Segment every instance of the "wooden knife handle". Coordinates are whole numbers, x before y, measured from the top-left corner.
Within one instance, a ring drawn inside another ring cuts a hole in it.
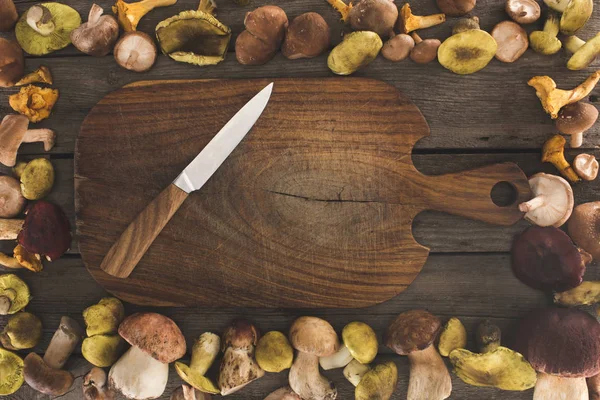
[[[189,195],[174,184],[170,184],[167,188],[162,191],[130,224],[113,245],[101,263],[101,269],[111,275],[120,278],[125,278],[129,276],[155,239]]]

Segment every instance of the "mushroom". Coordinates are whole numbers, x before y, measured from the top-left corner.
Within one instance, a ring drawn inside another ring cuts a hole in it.
[[[107,385],[107,377],[105,371],[99,367],[94,367],[83,377],[83,390],[84,400],[114,400],[114,393],[110,391]]]
[[[198,391],[191,387],[184,384],[177,388],[171,395],[170,400],[212,400],[212,395]]]
[[[575,171],[583,180],[591,181],[597,178],[599,167],[599,163],[593,155],[584,153],[576,156],[573,162],[573,168]]]
[[[28,312],[19,312],[9,317],[8,321],[4,329],[0,335],[0,341],[3,347],[10,350],[20,350],[34,348],[39,342],[42,335],[42,322],[38,317]]]
[[[498,46],[494,38],[485,31],[477,29],[471,29],[451,36],[442,43],[438,50],[438,59],[441,65],[453,72],[457,74],[470,74],[478,71],[484,68],[494,57],[497,51]]]
[[[576,148],[580,147],[582,145],[583,133],[588,130],[594,125],[598,118],[598,111],[595,106],[588,103],[576,102],[563,107],[560,111],[555,123],[557,128],[561,133],[571,135],[571,147]]]
[[[544,227],[532,226],[519,235],[514,241],[511,252],[512,256],[512,268],[515,275],[522,282],[535,289],[547,292],[561,292],[576,287],[581,284],[587,263],[591,261],[589,254],[580,251],[573,243],[567,234],[554,227]]]
[[[81,25],[81,18],[77,11],[66,5],[55,2],[48,2],[35,5],[29,8],[21,17],[17,23],[15,29],[16,37],[23,50],[32,55],[45,55],[64,48],[71,44],[70,35],[72,31]]]
[[[43,88],[31,85],[20,88],[20,92],[9,96],[9,104],[15,111],[27,117],[30,122],[36,123],[48,118],[59,97],[59,92],[57,89]]]
[[[86,333],[88,337],[105,334],[117,333],[120,324],[125,316],[124,306],[121,301],[113,297],[107,297],[100,300],[98,303],[87,308],[83,311],[82,315],[86,325]]]
[[[593,0],[570,0],[562,13],[560,24],[560,32],[566,35],[573,35],[583,27],[587,23],[591,16],[593,11]]]
[[[600,79],[600,71],[596,71],[587,78],[582,84],[571,90],[567,90],[557,89],[555,81],[548,76],[535,76],[528,81],[528,85],[536,89],[536,94],[540,100],[545,111],[551,115],[552,119],[556,119],[561,108],[565,106],[579,101],[586,97],[594,88]]]
[[[125,33],[117,43],[114,48],[114,56],[117,64],[126,69],[137,72],[144,72],[149,70],[155,63],[157,55],[157,49],[151,37],[143,32],[134,31]]]
[[[398,373],[396,365],[392,360],[378,365],[366,372],[355,389],[355,400],[369,400],[374,399],[389,400],[396,388],[398,379]]]
[[[124,319],[118,330],[119,335],[132,346],[125,353],[111,368],[108,376],[110,388],[118,392],[129,399],[151,399],[160,397],[164,392],[168,380],[169,364],[182,357],[186,351],[186,344],[184,336],[173,320],[160,314],[148,312],[134,314]]]
[[[111,52],[119,36],[119,26],[115,17],[108,15],[103,15],[104,12],[103,8],[94,3],[91,8],[88,17],[88,21],[71,32],[70,37],[73,44],[78,50],[86,54],[94,56],[105,56]]]
[[[33,254],[24,249],[23,245],[17,245],[13,251],[13,256],[17,261],[21,268],[25,268],[33,272],[38,272],[42,271],[43,267],[41,260],[41,256],[38,254]]]
[[[566,177],[570,182],[575,183],[579,182],[581,180],[567,161],[564,156],[564,148],[566,141],[564,137],[560,135],[555,135],[545,142],[542,151],[542,162],[548,162],[554,165],[564,177]]]
[[[285,387],[278,389],[273,392],[267,396],[264,400],[301,400],[301,398],[288,387]]]
[[[370,364],[375,358],[378,351],[378,342],[376,334],[370,326],[362,322],[355,321],[346,325],[343,329],[342,334],[343,344],[336,353],[330,356],[319,358],[320,367],[326,370],[345,367],[351,361],[355,359],[362,364]]]
[[[573,193],[570,184],[564,179],[558,176],[544,173],[539,173],[532,176],[529,180],[529,184],[533,194],[534,198],[519,205],[519,210],[526,213],[524,218],[534,224],[543,227],[548,226],[561,227],[569,218],[573,209],[574,203]]]
[[[224,60],[231,38],[231,29],[223,24],[213,16],[216,7],[213,0],[201,0],[197,10],[184,11],[159,23],[156,27],[156,35],[162,52],[176,61],[202,66],[207,65],[214,65]]]
[[[222,350],[224,354],[221,362],[218,382],[222,397],[236,392],[255,380],[261,378],[265,373],[256,362],[254,359],[254,350],[260,335],[256,327],[248,321],[241,319],[237,319],[232,322],[225,331],[222,336]]]
[[[0,142],[4,144],[0,150],[0,162],[6,166],[11,167],[16,164],[17,151],[22,143],[43,142],[45,151],[51,150],[54,145],[56,135],[51,129],[28,129],[29,121],[26,116],[18,115],[6,115],[0,124]]]
[[[17,42],[11,41],[0,37],[0,87],[11,87],[23,76],[24,70],[24,58],[22,49]]]
[[[16,354],[0,347],[0,369],[2,372],[2,378],[0,381],[0,396],[6,396],[15,393],[22,385],[24,381],[23,373],[24,363],[22,359]]]
[[[292,364],[294,355],[293,350],[287,338],[282,332],[275,331],[268,332],[260,338],[257,344],[255,354],[255,359],[260,367],[267,372],[272,372],[277,373],[290,368]]]
[[[563,13],[570,2],[572,0],[544,0],[544,2],[547,6],[556,11],[560,13]]]
[[[555,293],[554,298],[554,303],[566,306],[573,306],[592,305],[600,302],[600,281],[584,281],[578,286],[567,291]]]
[[[262,65],[269,61],[273,58],[283,42],[288,24],[288,20],[286,14],[280,7],[271,5],[258,8],[251,12],[247,13],[244,21],[245,29],[236,40],[235,49],[236,57],[239,63],[245,65]]]
[[[462,18],[455,23],[452,29],[452,35],[453,35],[469,30],[476,29],[480,29],[480,19],[476,16],[472,16],[474,17]]]
[[[358,360],[354,359],[343,369],[343,374],[346,379],[356,387],[360,382],[365,374],[371,369],[369,365],[362,364]]]
[[[465,328],[461,321],[455,317],[451,317],[446,323],[439,337],[438,350],[441,356],[447,357],[451,351],[457,348],[465,348],[467,343],[467,333]]]
[[[600,372],[600,323],[593,317],[586,312],[574,309],[553,307],[534,311],[521,321],[517,332],[515,349],[524,355],[538,373],[533,398],[535,400],[560,399],[579,400],[588,400],[588,392],[585,378],[594,376]]]
[[[29,162],[22,172],[20,179],[20,188],[23,196],[28,200],[37,200],[41,199],[50,193],[54,183],[54,169],[50,161],[45,158],[38,158]]]
[[[60,396],[66,393],[72,386],[74,379],[73,375],[68,371],[62,369],[80,340],[83,332],[78,323],[70,317],[63,316],[57,329],[44,355],[43,359],[35,353],[30,353],[24,360],[24,378],[26,383],[31,387],[41,393],[53,396]]]
[[[122,338],[117,334],[98,334],[84,339],[82,343],[81,350],[83,357],[94,366],[102,368],[112,366],[120,357],[123,353],[124,346],[125,344]]]
[[[122,0],[118,0],[112,8],[113,13],[117,16],[119,23],[126,33],[127,32],[136,31],[138,23],[140,22],[141,18],[154,9],[158,7],[166,7],[175,4],[178,0],[143,0],[133,3],[127,3]]]
[[[327,50],[330,45],[330,27],[320,14],[313,12],[308,12],[300,15],[292,20],[288,27],[282,47],[282,54],[288,59],[311,58],[318,56]]]
[[[449,16],[454,17],[462,16],[472,11],[476,4],[476,0],[437,0],[437,5],[440,10],[445,14]]]
[[[40,66],[39,68],[20,79],[14,86],[21,86],[30,84],[35,83],[40,83],[53,84],[53,78],[51,73],[48,67],[44,66]]]
[[[14,314],[25,308],[29,302],[31,298],[29,289],[25,282],[16,275],[12,274],[4,274],[0,276],[0,315],[5,315]]]
[[[399,17],[396,24],[396,28],[402,32],[407,34],[415,30],[423,29],[441,24],[446,20],[445,14],[435,14],[427,16],[421,16],[413,15],[411,9],[410,4],[407,3],[401,8]]]
[[[357,31],[372,31],[384,37],[388,36],[392,32],[398,18],[398,9],[392,0],[358,0],[348,5],[341,0],[328,0],[328,3],[334,7],[342,16],[343,22],[349,22],[352,28]]]
[[[327,60],[328,67],[334,73],[338,75],[349,75],[371,63],[377,56],[383,45],[380,36],[373,32],[365,31],[357,31],[349,34],[344,37],[343,41],[336,46],[330,53]]]
[[[505,8],[506,12],[512,20],[520,24],[528,24],[532,23],[536,21],[540,18],[541,14],[541,8],[537,1],[533,0],[507,0]]]
[[[600,374],[598,374],[590,378],[589,376],[586,380],[586,382],[588,387],[589,397],[590,395],[589,400],[600,400]]]
[[[175,369],[182,380],[183,380],[192,387],[204,393],[209,393],[216,394],[220,393],[219,388],[215,385],[211,379],[205,376],[218,354],[220,349],[220,338],[213,333],[207,332],[202,334],[195,342],[192,351],[191,361],[189,366],[179,361],[175,362]]]
[[[595,201],[578,205],[574,210],[572,215],[568,223],[568,231],[570,236],[577,245],[590,254],[595,259],[600,259],[600,202]]]
[[[413,49],[415,45],[414,39],[410,36],[406,34],[400,34],[392,36],[383,46],[381,52],[382,56],[388,60],[395,62],[401,61],[407,58]]]
[[[411,310],[402,313],[388,326],[384,340],[387,346],[400,355],[407,355],[410,363],[410,377],[407,398],[409,400],[425,399],[432,400],[440,400],[448,398],[452,390],[452,385],[449,373],[443,360],[433,345],[442,328],[441,321],[432,314],[424,310]]]
[[[476,331],[476,340],[478,348],[480,353],[484,353],[491,352],[495,350],[500,346],[502,337],[500,328],[496,325],[492,324],[490,320],[485,320],[479,324]]]
[[[7,32],[11,30],[16,22],[18,18],[18,14],[15,6],[13,0],[0,0],[0,32]]]
[[[529,42],[527,32],[517,23],[510,21],[503,21],[495,26],[491,33],[492,37],[496,40],[498,47],[495,56],[501,62],[511,63],[519,59],[525,52],[529,46]]]
[[[295,320],[290,329],[289,338],[292,345],[297,351],[296,357],[289,372],[289,382],[291,389],[303,399],[322,400],[334,400],[337,395],[337,390],[332,382],[320,374],[319,367],[319,357],[325,357],[334,354],[339,348],[338,338],[332,326],[326,321],[316,317],[304,316]]]
[[[0,176],[0,218],[13,218],[20,214],[24,209],[26,200],[21,193],[21,189],[18,181],[14,178],[5,174],[4,176]]]
[[[441,42],[437,39],[427,39],[423,40],[416,32],[412,32],[412,37],[415,43],[416,43],[413,49],[411,50],[410,55],[411,60],[419,64],[426,64],[436,59]]]
[[[589,66],[596,58],[600,53],[600,32],[594,37],[586,42],[576,36],[570,36],[564,40],[565,47],[573,54],[567,64],[567,68],[571,70],[582,70]]]
[[[562,48],[562,42],[557,37],[559,30],[559,19],[557,13],[549,11],[544,27],[543,31],[535,31],[530,34],[530,46],[534,51],[544,55],[551,55],[556,53]]]

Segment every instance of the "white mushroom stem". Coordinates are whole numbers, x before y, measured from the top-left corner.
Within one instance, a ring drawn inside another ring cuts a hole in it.
[[[569,378],[556,376],[543,373],[538,373],[537,380],[534,391],[533,400],[588,400],[588,388],[585,378]]]
[[[526,202],[519,204],[519,210],[522,212],[529,212],[534,210],[545,205],[547,201],[546,196],[542,195],[540,195]]]
[[[318,356],[302,352],[298,352],[289,373],[289,382],[291,389],[303,399],[320,400],[331,400],[335,399],[337,395],[337,391],[334,384],[320,374],[319,367],[319,358]]]
[[[62,369],[62,368],[81,339],[82,333],[81,327],[79,325],[75,320],[69,317],[63,316],[61,319],[59,327],[54,334],[48,347],[44,355],[43,360],[48,367],[55,369]]]
[[[344,368],[343,373],[346,379],[356,387],[361,382],[362,378],[370,369],[369,365],[362,364],[356,360],[353,360]]]
[[[22,142],[25,143],[44,142],[44,151],[50,151],[53,147],[55,143],[56,135],[54,131],[50,129],[33,129],[27,130],[23,138]]]
[[[570,141],[570,145],[572,148],[576,148],[581,147],[583,140],[583,132],[577,132],[579,133],[572,134],[571,137]]]
[[[160,397],[163,393],[166,387],[168,379],[168,364],[164,364],[149,355],[136,346],[132,346],[112,367],[109,373],[109,384],[110,388],[118,390],[128,399],[152,399]]]
[[[13,240],[17,239],[17,234],[21,231],[24,221],[20,219],[0,219],[0,240]]]
[[[319,363],[321,367],[325,370],[335,369],[344,367],[350,363],[353,359],[353,358],[349,350],[346,346],[342,344],[340,348],[337,352],[330,356],[324,357],[319,357]]]
[[[450,396],[452,389],[451,379],[447,368],[441,357],[433,345],[431,345],[427,348],[419,351],[414,351],[408,355],[410,363],[410,376],[407,396],[407,400],[443,400]]]

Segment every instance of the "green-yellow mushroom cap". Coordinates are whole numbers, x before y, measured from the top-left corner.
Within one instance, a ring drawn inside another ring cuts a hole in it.
[[[287,338],[283,333],[276,331],[270,331],[261,337],[257,344],[255,351],[255,358],[259,366],[265,371],[277,373],[290,368],[293,362],[293,350]]]
[[[179,376],[187,383],[194,388],[204,393],[219,394],[220,390],[211,379],[205,376],[206,373],[214,361],[219,352],[220,346],[220,340],[219,336],[209,332],[202,334],[194,344],[192,351],[191,361],[189,366],[184,363],[179,361],[175,363],[175,368]]]
[[[354,359],[363,364],[369,364],[374,360],[378,352],[378,343],[377,336],[373,329],[365,323],[356,321],[348,324],[342,329],[342,336],[343,342]]]

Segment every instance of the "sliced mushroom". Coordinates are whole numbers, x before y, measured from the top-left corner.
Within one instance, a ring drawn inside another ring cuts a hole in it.
[[[151,37],[143,32],[134,31],[125,33],[114,47],[114,56],[117,63],[125,69],[137,72],[144,72],[149,70],[155,63],[157,55],[157,49]]]
[[[561,133],[571,135],[571,147],[576,148],[580,147],[582,145],[583,137],[583,133],[590,129],[594,125],[598,118],[599,113],[595,106],[588,103],[580,102],[576,102],[563,107],[560,111],[558,117],[555,122],[557,128]]]
[[[175,368],[179,376],[192,387],[204,393],[218,394],[220,391],[210,378],[206,377],[206,373],[213,363],[219,353],[221,341],[219,337],[213,333],[207,332],[200,335],[194,344],[192,351],[191,361],[189,366],[178,360],[175,364]]]
[[[559,30],[559,16],[554,12],[550,11],[546,20],[543,31],[535,31],[530,34],[530,45],[533,50],[544,55],[551,55],[557,53],[562,47],[562,42],[557,37]]]
[[[427,39],[423,40],[416,32],[412,32],[412,36],[414,40],[415,44],[414,48],[411,50],[410,55],[411,60],[419,64],[426,64],[431,62],[435,60],[438,54],[438,50],[442,43],[437,39]]]
[[[597,160],[593,155],[584,153],[576,156],[573,162],[573,168],[575,171],[583,180],[590,181],[594,180],[598,176],[599,164]]]
[[[70,36],[73,44],[77,49],[86,54],[94,56],[105,56],[111,52],[118,38],[119,32],[119,26],[115,17],[108,15],[103,15],[104,11],[99,5],[93,4],[89,12],[88,21],[72,31]]]
[[[287,338],[283,333],[276,331],[270,331],[261,337],[258,342],[255,353],[255,357],[258,364],[261,368],[267,372],[277,373],[290,368],[293,361],[294,352]]]
[[[495,26],[491,33],[492,37],[496,40],[498,46],[495,57],[500,61],[510,63],[519,59],[525,52],[529,46],[529,42],[527,32],[517,23],[510,21],[503,21]]]
[[[576,183],[580,181],[580,177],[576,174],[572,167],[567,161],[564,156],[564,148],[566,141],[564,137],[560,135],[554,135],[543,144],[542,162],[548,162],[554,165],[564,177],[568,179],[571,183]]]
[[[576,36],[570,36],[564,40],[565,47],[571,52],[573,53],[567,64],[567,68],[571,70],[582,70],[589,66],[600,54],[600,32],[594,37],[586,42]]]
[[[537,173],[529,179],[529,184],[533,194],[534,198],[519,205],[520,211],[525,212],[525,218],[530,222],[539,226],[550,226],[559,227],[563,225],[569,218],[573,209],[574,203],[573,193],[570,185],[566,180],[558,176],[544,173]]]
[[[411,6],[407,3],[400,9],[400,14],[395,27],[402,32],[407,34],[415,30],[423,29],[441,24],[441,23],[445,22],[446,18],[445,14],[435,14],[427,16],[420,16],[412,14]]]
[[[596,201],[578,205],[574,210],[572,215],[568,223],[568,229],[569,235],[577,245],[590,254],[595,259],[600,259],[600,202]]]
[[[17,81],[24,75],[24,57],[22,49],[17,42],[5,39],[6,38],[0,38],[0,87],[9,87],[14,86]]]
[[[510,18],[516,22],[520,24],[528,24],[532,23],[536,21],[540,18],[541,14],[541,8],[539,4],[536,0],[507,0],[506,4],[505,9]]]

